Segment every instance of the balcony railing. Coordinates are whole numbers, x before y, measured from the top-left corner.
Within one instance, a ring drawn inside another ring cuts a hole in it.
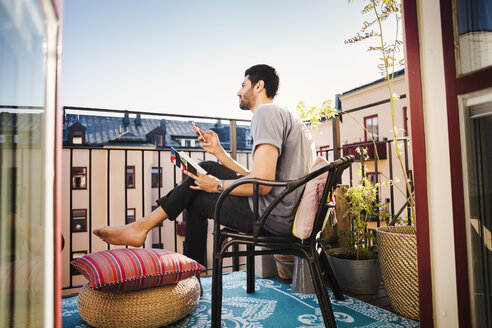
[[[369,160],[374,160],[376,157],[376,152],[380,160],[381,159],[387,159],[387,152],[386,141],[375,141],[375,143],[368,141],[359,142],[351,143],[347,144],[342,148],[343,156],[354,155],[358,161],[360,158],[360,154],[355,150],[359,147],[367,148],[367,155]]]
[[[184,177],[180,170],[169,161],[170,151],[167,147],[148,147],[113,145],[109,146],[65,145],[63,152],[64,163],[63,180],[65,198],[63,202],[63,234],[65,241],[65,248],[63,252],[63,284],[65,294],[82,285],[85,280],[70,268],[70,260],[87,253],[114,248],[93,237],[91,232],[95,227],[107,225],[122,225],[145,216],[154,209],[155,201],[181,182]],[[165,248],[182,253],[183,231],[184,220],[181,216],[173,222],[167,220],[152,230],[148,236],[144,247]],[[231,139],[230,155],[249,169],[251,162],[251,152],[237,151],[235,133],[236,121],[227,119],[230,123]],[[395,215],[395,198],[392,184],[382,192],[388,199],[390,214]],[[184,150],[192,157],[199,160],[215,160],[215,158],[202,151],[190,148]],[[225,264],[223,270],[239,270],[244,264],[244,260],[236,258]],[[383,141],[380,147],[387,147],[389,167],[389,176],[393,178],[393,162],[391,152],[391,141]],[[351,166],[344,175],[340,183],[352,185],[355,171]],[[325,149],[319,154],[333,161],[333,149]],[[211,230],[209,230],[209,238],[207,258],[211,260]],[[374,161],[374,173],[379,171],[378,164]],[[80,180],[74,180],[74,172],[78,172]],[[206,266],[209,271],[211,262],[207,260]],[[379,182],[379,175],[375,174],[375,182]],[[77,112],[83,112],[82,108],[77,108]],[[405,159],[408,155],[405,147]],[[409,140],[404,139],[405,146]],[[190,120],[196,117],[185,117]],[[338,149],[343,151],[346,147]],[[379,219],[376,224],[380,224]]]
[[[376,148],[373,142],[356,142],[345,145],[336,149],[345,156],[352,153],[360,163],[362,172],[371,175],[366,177],[374,184],[380,183],[377,196],[377,202],[380,202],[383,187],[386,191],[386,196],[384,202],[390,215],[389,222],[393,224],[399,220],[406,221],[410,226],[411,222],[410,217],[411,212],[407,201],[411,195],[403,184],[397,192],[405,196],[401,201],[395,201],[395,183],[389,183],[383,186],[382,182],[391,180],[392,181],[403,180],[401,172],[401,165],[395,164],[396,154],[393,156],[393,140],[386,140],[375,142]],[[408,147],[409,137],[404,137],[397,140],[401,145],[405,171],[410,180],[413,193],[413,172],[410,166],[410,155]],[[335,148],[328,149],[324,148],[316,153],[330,161],[334,160]],[[356,150],[359,146],[368,149],[369,161],[360,161],[360,154]],[[351,166],[349,169],[349,185],[353,186],[353,171]],[[375,148],[381,161],[376,161]],[[379,217],[377,217],[377,226],[380,227]],[[403,219],[399,216],[407,216]],[[395,172],[400,172],[400,174],[395,174]]]

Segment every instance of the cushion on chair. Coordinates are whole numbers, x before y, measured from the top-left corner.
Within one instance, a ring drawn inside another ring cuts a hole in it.
[[[175,283],[181,280],[186,279],[198,274],[205,268],[197,262],[181,254],[162,249],[139,248],[137,249],[122,249],[106,250],[88,254],[71,262],[89,281],[90,288],[106,291],[129,291]]]
[[[307,182],[301,201],[297,209],[292,232],[294,236],[303,240],[309,237],[312,231],[316,214],[322,193],[325,185],[328,172],[326,172]],[[329,164],[327,160],[319,156],[317,156],[312,168],[311,172],[321,168]]]
[[[200,296],[200,286],[197,277],[192,277],[173,284],[127,292],[106,292],[93,289],[87,284],[81,289],[78,296],[77,305],[81,318],[93,327],[117,328],[128,327],[163,327],[184,318],[193,310],[198,303]]]

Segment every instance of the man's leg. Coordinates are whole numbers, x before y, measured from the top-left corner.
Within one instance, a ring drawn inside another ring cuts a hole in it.
[[[205,258],[206,254],[208,223],[208,218],[214,218],[214,213],[216,204],[219,194],[210,194],[202,192],[187,206],[184,217],[186,224],[186,230],[184,246],[184,254],[205,266],[207,264]],[[254,216],[249,206],[248,197],[231,196],[229,195],[222,204],[220,219],[221,224],[230,228],[244,232],[251,232],[253,224]]]
[[[194,200],[196,196],[205,192],[190,189],[190,185],[194,184],[194,179],[186,178],[183,183],[177,186],[166,195],[157,201],[160,206],[151,213],[143,218],[125,226],[109,226],[94,229],[93,233],[107,243],[115,245],[128,245],[137,247],[143,244],[149,231],[158,224],[168,218],[173,220]],[[220,179],[234,179],[239,177],[236,173],[215,162],[208,161],[200,164],[210,173]],[[217,196],[217,194],[207,194]]]
[[[94,229],[93,233],[107,243],[114,245],[127,245],[137,247],[141,246],[145,241],[147,235],[150,230],[168,217],[167,213],[160,207],[159,207],[153,211],[153,212],[141,219],[124,226],[110,226]]]
[[[185,236],[185,240],[183,244],[183,254],[205,266],[206,266],[206,250],[208,227],[208,219],[204,216],[193,213],[189,210],[185,210],[184,216],[184,220],[186,224]]]

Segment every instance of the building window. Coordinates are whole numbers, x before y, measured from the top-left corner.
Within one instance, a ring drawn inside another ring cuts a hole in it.
[[[454,12],[457,16],[455,21],[457,25],[455,38],[458,42],[457,53],[457,69],[459,73],[464,74],[484,68],[492,65],[492,54],[490,51],[490,45],[492,38],[492,2],[484,0],[456,0],[456,9]]]
[[[71,226],[71,232],[87,232],[87,210],[85,209],[72,209]]]
[[[72,167],[72,188],[75,189],[87,189],[87,182],[86,176],[87,178],[87,171],[86,167]]]
[[[368,116],[369,117],[364,117],[364,125],[366,130],[364,131],[365,141],[370,141],[371,139],[367,134],[369,133],[376,142],[379,138],[378,130],[378,118],[377,113],[376,115]]]
[[[154,167],[153,166],[151,176],[152,188],[158,188],[162,187],[162,168]]]
[[[127,166],[126,171],[126,187],[129,188],[135,188],[135,166]]]
[[[369,182],[373,185],[377,184],[376,183],[376,174],[375,172],[366,172],[366,177]],[[378,181],[377,182],[380,183],[380,175],[379,173],[377,177],[378,179]]]
[[[135,222],[136,218],[136,212],[135,208],[128,208],[126,212],[126,219],[125,224],[129,224],[130,223]]]
[[[195,147],[195,140],[193,139],[178,139],[176,140],[180,143],[181,147],[192,148],[190,147]]]
[[[154,136],[154,144],[157,146],[164,146],[164,136],[161,134],[157,134],[155,135]]]
[[[87,255],[87,250],[82,250],[84,251],[75,251],[71,253],[70,258],[70,262],[71,262],[76,259],[83,257],[85,255]],[[80,271],[75,268],[71,263],[70,265],[70,273],[72,276],[75,275],[81,275]]]
[[[403,108],[403,125],[404,135],[405,137],[409,136],[408,131],[408,111],[406,106],[404,107]]]
[[[72,144],[83,144],[83,138],[82,131],[73,131],[72,136]]]

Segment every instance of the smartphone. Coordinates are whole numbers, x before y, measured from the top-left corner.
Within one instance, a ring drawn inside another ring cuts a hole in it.
[[[197,129],[198,133],[204,142],[207,142],[203,135],[202,136],[201,130],[196,124],[193,120],[192,122],[193,126]]]

